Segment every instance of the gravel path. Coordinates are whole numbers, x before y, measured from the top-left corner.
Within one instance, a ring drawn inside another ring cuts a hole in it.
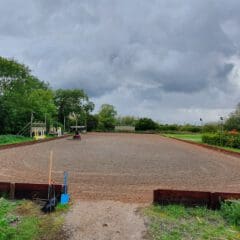
[[[208,149],[156,135],[138,134],[90,133],[83,136],[83,141],[74,141],[70,139],[63,139],[50,142],[4,150],[0,151],[0,181],[31,182],[47,183],[49,153],[52,148],[54,155],[53,177],[56,182],[62,183],[63,175],[63,171],[69,171],[70,193],[76,198],[84,200],[119,200],[125,202],[151,202],[153,190],[160,188],[199,190],[226,191],[240,191],[240,161],[237,157],[231,156]]]
[[[65,231],[71,240],[139,240],[143,239],[146,234],[146,229],[143,218],[141,218],[137,212],[138,205],[134,204],[128,204],[119,202],[107,201],[100,201],[96,202],[92,201],[80,201],[74,205],[74,207],[70,210],[66,216],[66,222],[64,228]]]

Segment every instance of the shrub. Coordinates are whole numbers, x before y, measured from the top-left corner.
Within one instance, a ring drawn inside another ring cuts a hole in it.
[[[217,133],[219,129],[219,124],[217,123],[207,123],[202,127],[202,131],[205,133]]]
[[[231,200],[233,201],[226,201],[221,204],[221,212],[222,216],[226,219],[226,221],[237,226],[239,226],[240,224],[240,201],[236,201]]]
[[[175,133],[180,131],[180,126],[176,124],[161,124],[158,126],[158,130],[162,132]]]
[[[240,134],[236,134],[222,133],[224,134],[218,133],[214,133],[216,134],[203,134],[202,137],[202,142],[205,143],[212,145],[222,146],[227,147],[236,148],[240,148]]]
[[[146,118],[139,118],[141,119],[137,120],[135,127],[136,130],[139,131],[154,130],[156,130],[158,126],[157,123],[155,123],[152,119]]]
[[[201,132],[201,127],[199,126],[197,126],[189,124],[184,124],[186,125],[181,126],[180,131],[189,132],[197,133]]]

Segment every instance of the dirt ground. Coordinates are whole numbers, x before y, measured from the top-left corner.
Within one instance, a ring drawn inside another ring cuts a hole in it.
[[[33,145],[3,150],[0,151],[0,181],[26,182],[47,183],[49,154],[52,149],[54,153],[53,177],[56,183],[62,183],[63,179],[63,171],[68,171],[69,175],[69,191],[75,199],[90,200],[114,200],[126,202],[151,202],[153,190],[160,188],[200,190],[225,191],[240,191],[240,159],[208,149],[167,138],[158,135],[103,133],[89,133],[82,136],[82,141],[76,141],[69,139],[64,139]]]
[[[143,219],[138,212],[138,205],[136,204],[123,203],[114,201],[78,201],[66,216],[66,220],[65,224],[64,229],[69,239],[74,240],[137,240],[146,239],[145,237],[147,234],[147,230]]]

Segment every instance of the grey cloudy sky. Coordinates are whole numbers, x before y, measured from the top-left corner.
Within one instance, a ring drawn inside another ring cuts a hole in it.
[[[79,87],[85,90],[96,104],[97,109],[103,103],[110,103],[116,106],[119,114],[126,115],[147,116],[163,122],[187,122],[198,123],[201,116],[206,121],[214,121],[222,115],[226,116],[235,106],[240,99],[240,30],[240,0],[232,0],[115,0],[0,0],[0,55],[16,59],[30,66],[34,74],[42,80],[48,81],[55,88],[66,88]]]

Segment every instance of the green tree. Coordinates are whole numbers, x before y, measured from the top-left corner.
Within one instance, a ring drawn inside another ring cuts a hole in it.
[[[87,120],[87,130],[90,131],[96,130],[98,127],[98,115],[93,115],[89,114]]]
[[[158,126],[159,125],[152,120],[153,119],[147,118],[141,118],[136,122],[135,129],[138,131],[154,130],[156,130]]]
[[[232,113],[231,113],[229,117],[226,121],[224,125],[225,129],[227,130],[231,130],[235,129],[239,131],[240,131],[240,103],[239,103],[236,108],[236,110]]]
[[[113,130],[115,126],[116,120],[117,111],[115,110],[114,106],[113,106],[109,104],[103,104],[100,109],[100,110],[98,114],[98,128],[101,130]]]
[[[190,124],[185,124],[180,127],[180,131],[187,132],[192,132],[194,133],[201,132],[201,126],[198,126]]]
[[[23,64],[18,63],[16,60],[12,59],[7,59],[0,56],[0,95],[2,96],[4,93],[4,91],[9,89],[13,82],[17,80],[26,79],[30,77],[31,76],[29,68]]]
[[[74,118],[77,118],[78,123],[85,124],[90,113],[91,112],[93,111],[94,107],[94,103],[90,101],[87,95],[83,90],[79,89],[60,89],[55,92],[55,96],[54,98],[58,113],[58,119],[63,125],[64,123],[64,119],[69,121],[69,116],[73,116],[74,114]],[[67,127],[69,124],[68,123],[67,121]]]
[[[135,126],[136,122],[137,122],[137,118],[133,116],[125,116],[121,117],[118,117],[117,120],[116,124],[122,126]]]
[[[53,93],[49,88],[48,84],[45,83],[32,76],[30,71],[25,65],[21,64],[14,60],[10,60],[0,57],[0,92],[1,90],[0,99],[0,129],[1,133],[16,133],[22,129],[30,120],[31,113],[34,112],[35,116],[38,121],[44,120],[46,114],[50,118],[54,117],[55,111],[55,106],[53,102]]]
[[[212,122],[214,123],[207,123],[203,125],[202,131],[205,133],[215,133],[219,131],[219,125],[220,124],[216,123]]]

